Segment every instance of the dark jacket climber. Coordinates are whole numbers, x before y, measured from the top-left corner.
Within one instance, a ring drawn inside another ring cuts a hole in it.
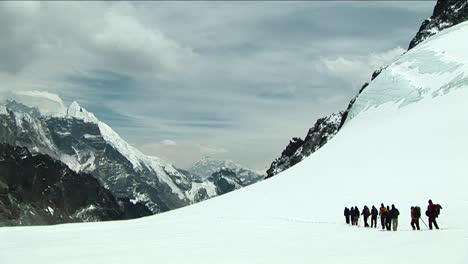
[[[393,224],[393,231],[397,231],[398,225],[398,217],[400,213],[398,209],[392,203],[392,208],[389,213],[391,219]]]
[[[369,217],[371,213],[370,212],[369,208],[366,206],[364,206],[362,213],[362,214],[364,217],[364,225],[365,227],[369,227],[368,220]]]
[[[376,228],[377,226],[377,221],[378,211],[374,205],[373,204],[371,211],[371,227]]]
[[[349,224],[350,222],[350,211],[348,207],[345,207],[344,212],[345,220],[346,224]]]

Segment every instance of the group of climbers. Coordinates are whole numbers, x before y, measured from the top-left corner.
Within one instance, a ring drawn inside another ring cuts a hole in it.
[[[358,225],[360,216],[363,215],[364,221],[364,227],[369,227],[368,220],[371,216],[371,228],[377,228],[377,218],[380,214],[380,221],[382,230],[389,230],[397,231],[398,227],[398,217],[400,214],[399,210],[393,204],[391,206],[386,206],[382,203],[379,212],[374,205],[371,210],[365,205],[361,214],[357,206],[349,208],[345,207],[344,213],[346,224]],[[429,224],[428,228],[433,230],[433,226],[437,229],[439,229],[436,219],[439,215],[442,208],[439,204],[435,204],[429,199],[426,214]],[[418,206],[413,206],[410,208],[411,222],[411,226],[413,230],[420,230],[419,221],[421,217],[421,208]]]
[[[425,213],[428,218],[428,227],[431,231],[433,229],[433,225],[436,229],[439,229],[436,219],[439,215],[442,208],[443,207],[439,204],[434,204],[431,199],[430,201],[429,199],[427,209]],[[419,219],[420,221],[421,215],[421,208],[418,206],[413,206],[410,208],[411,220],[411,226],[413,230],[420,230]]]
[[[344,212],[347,224],[356,225],[358,225],[358,221],[360,214],[360,212],[357,206],[349,208],[346,207]]]
[[[397,231],[398,227],[398,217],[400,214],[399,210],[396,208],[394,204],[392,204],[390,209],[390,206],[386,206],[382,203],[381,202],[380,213],[379,211],[380,216],[381,224],[382,229],[385,230],[385,229],[389,231],[393,228],[393,231]]]

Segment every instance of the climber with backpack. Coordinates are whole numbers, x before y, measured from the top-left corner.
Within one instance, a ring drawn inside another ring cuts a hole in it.
[[[383,231],[386,227],[386,219],[388,211],[386,207],[385,207],[383,203],[381,203],[380,212],[379,211],[380,215],[381,224]]]
[[[438,204],[434,204],[431,199],[430,201],[429,199],[426,212],[426,216],[428,217],[429,226],[429,229],[433,230],[433,224],[437,230],[438,229],[439,229],[436,219],[440,214],[440,210],[443,208]]]
[[[376,228],[377,228],[377,221],[378,211],[374,205],[373,204],[371,211],[371,227]]]
[[[421,216],[421,210],[419,206],[412,206],[410,211],[411,215],[411,226],[413,230],[420,230],[419,221],[419,220]]]
[[[364,227],[369,227],[368,220],[368,219],[370,215],[370,211],[368,207],[366,206],[364,206],[362,213],[362,214],[364,217]]]
[[[354,225],[358,226],[358,224],[360,216],[360,212],[357,206],[355,206],[354,209],[354,221],[355,221]]]

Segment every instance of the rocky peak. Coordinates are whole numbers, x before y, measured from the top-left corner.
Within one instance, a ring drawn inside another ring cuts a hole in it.
[[[89,112],[78,104],[78,102],[74,101],[69,107],[67,110],[67,117],[75,118],[78,119],[82,120],[87,123],[98,123],[98,119],[95,117],[93,113]]]
[[[343,116],[344,112],[337,112],[323,118],[318,119],[312,128],[310,128],[304,140],[296,137],[292,139],[282,153],[280,157],[275,160],[267,171],[267,178],[271,177],[293,166],[316,151],[324,145],[338,132]]]
[[[424,21],[423,22],[417,34],[411,41],[408,49],[411,49],[431,36],[445,29],[463,22],[468,20],[468,0],[438,0],[435,6],[432,16]]]

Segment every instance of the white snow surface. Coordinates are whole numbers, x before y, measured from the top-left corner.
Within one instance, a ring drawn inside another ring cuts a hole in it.
[[[0,228],[0,259],[6,263],[146,263],[150,262],[171,263],[322,263],[361,263],[365,264],[424,263],[432,264],[449,263],[468,263],[468,193],[465,188],[468,184],[468,139],[468,84],[464,82],[436,96],[426,96],[402,107],[401,95],[388,90],[388,99],[356,114],[328,144],[295,166],[269,179],[236,191],[184,208],[137,220],[51,226]],[[399,232],[390,232],[344,225],[342,213],[345,206],[378,205],[382,202],[389,204],[394,203],[401,213]],[[438,220],[441,230],[428,231],[422,222],[422,231],[410,231],[409,207],[413,205],[426,206],[428,198],[442,205],[443,209]],[[466,34],[457,34],[461,39],[453,39],[451,34],[467,27],[466,23],[451,30],[444,31],[446,37],[452,40],[437,47],[438,41],[423,43],[428,50],[439,49],[438,57],[444,60],[456,60],[462,63],[463,53],[459,43],[466,43]],[[434,73],[423,79],[416,76],[407,86],[420,86],[431,81],[442,84],[447,75]],[[394,87],[398,88],[401,82],[406,83],[407,78],[395,79]],[[368,87],[369,94],[380,87],[375,83]],[[453,58],[459,52],[461,56]]]

